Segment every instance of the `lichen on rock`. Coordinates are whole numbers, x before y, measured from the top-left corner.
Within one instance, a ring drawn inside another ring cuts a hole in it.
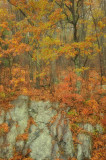
[[[6,113],[2,110],[0,117],[0,124],[1,126],[4,122],[5,123],[9,126],[9,131],[4,137],[1,133],[0,140],[0,158],[8,159],[13,157],[14,153],[14,147],[17,152],[20,152],[24,157],[27,153],[28,149],[30,149],[29,156],[30,157],[35,160],[50,160],[61,159],[68,160],[68,158],[76,157],[77,159],[78,160],[84,160],[85,158],[89,159],[91,158],[92,144],[92,139],[90,135],[85,133],[79,133],[77,138],[80,143],[77,144],[77,148],[76,149],[76,144],[74,144],[73,138],[73,134],[69,126],[69,122],[67,118],[67,121],[64,116],[62,116],[61,112],[57,112],[58,104],[59,103],[52,103],[48,101],[46,102],[40,101],[38,102],[30,100],[28,96],[25,96],[21,95],[15,100],[11,103],[15,106]],[[94,133],[95,129],[99,134],[103,134],[103,129],[98,123],[96,126],[92,126],[92,125],[88,123],[84,124],[79,123],[78,126],[80,127],[84,130],[89,133]],[[56,118],[55,119],[52,124],[51,122],[53,119],[54,116]],[[20,139],[16,137],[21,137],[21,139]],[[2,145],[5,143],[5,146]],[[23,137],[26,136],[27,134],[27,137]],[[67,123],[64,122],[66,121]]]

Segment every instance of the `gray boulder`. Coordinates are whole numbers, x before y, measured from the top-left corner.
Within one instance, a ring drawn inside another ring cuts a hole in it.
[[[14,106],[14,108],[10,109],[6,114],[2,109],[0,116],[0,125],[4,124],[2,123],[7,123],[9,127],[9,132],[5,135],[0,132],[0,158],[4,158],[4,159],[8,160],[13,157],[14,153],[14,148],[24,156],[27,154],[27,150],[30,149],[31,151],[29,155],[27,156],[29,156],[35,160],[52,160],[59,159],[68,160],[68,158],[76,157],[79,160],[84,160],[85,158],[89,159],[91,158],[92,144],[92,139],[89,133],[93,133],[96,130],[99,134],[103,134],[103,129],[98,123],[96,126],[92,126],[92,125],[88,123],[84,124],[82,123],[76,124],[87,132],[83,133],[79,133],[77,139],[82,143],[77,144],[77,150],[76,148],[76,144],[74,144],[73,139],[73,134],[70,128],[68,119],[66,119],[66,117],[62,115],[60,111],[58,113],[58,103],[52,103],[48,101],[46,102],[40,101],[38,102],[30,100],[28,96],[25,96],[21,95],[15,100],[11,102]],[[17,139],[18,135],[19,136],[24,134],[28,134],[28,139]],[[50,122],[55,115],[55,119],[53,123]],[[33,119],[34,124],[31,121],[29,125],[29,119]]]

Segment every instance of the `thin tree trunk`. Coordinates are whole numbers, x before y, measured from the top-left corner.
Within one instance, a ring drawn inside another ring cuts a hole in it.
[[[33,63],[31,59],[30,61],[29,64],[30,62],[29,66],[30,74],[29,72],[30,80],[34,81],[33,80]]]
[[[36,88],[38,88],[39,90],[40,86],[40,61],[38,55],[39,57],[39,53],[37,51],[37,55],[36,68],[37,73],[36,80]]]
[[[74,26],[74,42],[77,42],[78,41],[77,34],[77,27],[76,23],[72,26]]]
[[[55,91],[54,90],[54,85],[56,82],[57,75],[56,74],[56,60],[52,60],[54,61],[51,61],[51,65],[50,74],[50,82],[51,92]]]
[[[103,59],[101,51],[99,53],[99,58],[100,72],[101,80],[100,84],[101,82],[101,86],[102,88],[103,80],[102,81],[103,74]],[[96,21],[93,15],[91,6],[90,5],[90,9],[93,20],[95,28],[96,36],[98,47],[100,51],[101,49],[101,48],[98,36],[97,31],[97,26]]]

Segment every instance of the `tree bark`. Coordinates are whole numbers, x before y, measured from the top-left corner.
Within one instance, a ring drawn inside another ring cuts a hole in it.
[[[37,55],[36,68],[37,73],[36,78],[36,88],[40,89],[40,63],[39,56],[39,52],[37,50]]]

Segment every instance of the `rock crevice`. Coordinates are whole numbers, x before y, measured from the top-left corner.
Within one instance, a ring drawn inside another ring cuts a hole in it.
[[[41,102],[31,101],[28,96],[25,96],[21,95],[15,100],[11,103],[14,105],[14,108],[10,110],[10,111],[6,113],[2,110],[1,112],[0,119],[0,124],[7,123],[9,127],[9,131],[5,136],[1,134],[0,135],[0,158],[8,159],[13,157],[14,155],[14,147],[17,152],[22,152],[23,156],[27,154],[27,150],[30,149],[30,151],[29,156],[35,160],[54,160],[59,158],[64,160],[68,160],[68,158],[72,158],[72,157],[76,156],[77,160],[83,160],[86,158],[90,159],[91,157],[92,143],[92,139],[90,135],[87,135],[83,133],[79,133],[77,138],[81,143],[82,144],[77,144],[77,149],[75,146],[73,140],[73,134],[70,129],[68,123],[64,123],[64,117],[62,117],[61,113],[57,113],[57,110],[58,104],[54,103],[39,101]],[[84,129],[89,132],[94,132],[94,126],[88,123],[89,124],[80,124],[83,128]],[[103,129],[102,128],[98,123],[95,127],[97,131],[101,134],[103,133]],[[31,123],[28,127],[28,122],[31,117],[35,123]],[[56,117],[54,123],[50,123],[52,119],[55,115]],[[20,136],[20,140],[16,138]],[[57,107],[52,107],[55,106]]]

